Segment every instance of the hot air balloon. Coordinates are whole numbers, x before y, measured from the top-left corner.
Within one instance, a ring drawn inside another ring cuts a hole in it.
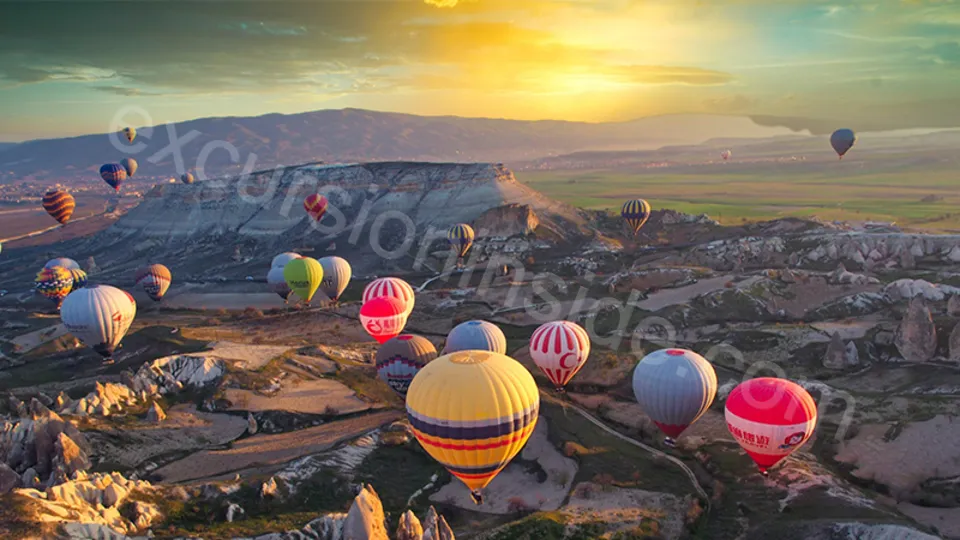
[[[117,191],[119,191],[121,185],[127,177],[126,169],[120,164],[113,163],[101,166],[100,171],[100,175],[103,180]]]
[[[132,143],[134,140],[136,136],[136,132],[135,128],[129,127],[125,127],[122,131],[126,137],[128,141],[128,142]]]
[[[729,150],[724,150],[721,154],[722,159],[725,161],[729,159],[733,153]]]
[[[334,302],[338,301],[340,296],[348,285],[352,275],[352,270],[350,265],[345,259],[335,256],[328,256],[317,260],[323,268],[323,279],[320,286],[321,292]]]
[[[93,349],[102,356],[109,359],[131,325],[136,313],[136,303],[129,293],[111,286],[101,285],[92,285],[74,292],[64,301],[61,311],[61,319],[67,330],[83,343]]]
[[[301,255],[293,252],[286,252],[278,255],[274,257],[271,263],[271,268],[283,268],[286,264],[292,260],[301,258]]]
[[[172,276],[168,268],[160,264],[154,264],[145,268],[141,277],[137,280],[149,297],[155,301],[159,301],[163,298],[171,283]]]
[[[466,350],[482,350],[505,354],[507,345],[505,336],[500,328],[490,322],[478,320],[472,320],[460,324],[452,329],[447,336],[443,354]]]
[[[437,350],[430,341],[420,336],[405,334],[401,334],[383,343],[376,353],[376,367],[379,377],[399,395],[404,397],[413,378],[426,364],[437,357]]]
[[[80,269],[80,265],[73,259],[61,257],[49,260],[43,267],[47,269],[57,267],[62,267],[68,270]]]
[[[475,237],[474,231],[470,225],[463,223],[452,226],[449,230],[447,236],[448,240],[458,255],[458,267],[462,267],[462,260],[472,245]]]
[[[530,341],[530,356],[534,362],[551,381],[558,392],[562,392],[563,388],[582,367],[585,363],[590,353],[590,341],[587,333],[581,326],[569,321],[554,321],[542,325],[535,330]]]
[[[136,160],[132,158],[125,158],[118,163],[123,167],[126,173],[127,177],[132,177],[138,169],[138,164]]]
[[[411,383],[406,396],[407,413],[415,436],[426,452],[466,485],[477,505],[482,503],[482,491],[522,449],[537,424],[540,399],[538,388],[529,371],[510,357],[489,351],[468,350],[441,356],[424,366]]]
[[[725,407],[725,416],[728,429],[735,439],[758,466],[762,474],[803,445],[812,435],[817,422],[817,406],[810,394],[795,382],[777,378],[755,378],[739,384],[728,396]]]
[[[180,176],[181,181],[185,184],[193,184],[195,180],[194,175],[191,173],[187,172]]]
[[[272,267],[267,275],[267,282],[272,291],[276,293],[286,301],[289,296],[291,291],[285,280],[283,267]]]
[[[312,299],[322,280],[323,276],[323,269],[317,260],[309,257],[303,257],[289,261],[284,267],[284,277],[287,284],[291,291],[296,294],[302,300],[309,304]]]
[[[311,194],[306,197],[304,201],[304,207],[308,215],[315,221],[319,222],[325,213],[328,205],[328,200],[325,196],[318,194]]]
[[[831,135],[830,140],[831,145],[838,155],[840,160],[853,146],[857,139],[855,133],[849,129],[838,129]]]
[[[44,296],[53,301],[59,310],[63,301],[71,291],[73,284],[73,280],[70,271],[62,267],[54,267],[52,268],[43,268],[37,275],[35,281],[37,290]]]
[[[71,293],[86,286],[88,281],[87,273],[77,267],[76,269],[68,269],[68,272],[70,272],[72,280]]]
[[[414,307],[415,299],[414,289],[405,281],[399,278],[394,277],[378,278],[365,287],[362,297],[364,303],[376,297],[387,296],[393,297],[399,300],[404,307],[404,311],[407,316],[411,313]]]
[[[633,373],[633,388],[635,397],[644,411],[666,436],[665,445],[674,446],[676,438],[689,426],[702,416],[713,402],[717,388],[717,377],[711,364],[696,352],[682,349],[662,349],[646,355],[638,364]]]
[[[72,195],[62,190],[52,190],[45,193],[42,200],[42,205],[46,212],[57,221],[64,225],[68,222],[73,213],[75,206],[75,201]]]
[[[650,216],[651,210],[649,203],[642,199],[635,199],[626,202],[623,206],[621,211],[621,215],[630,227],[633,229],[634,235],[638,234],[639,230],[646,222]]]
[[[360,322],[369,335],[381,344],[395,337],[401,333],[407,321],[407,315],[400,300],[390,296],[381,296],[369,300],[363,303],[359,313]]]

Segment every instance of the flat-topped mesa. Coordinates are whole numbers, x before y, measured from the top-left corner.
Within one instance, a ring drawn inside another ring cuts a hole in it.
[[[140,205],[121,218],[109,231],[114,234],[136,233],[159,239],[181,239],[213,235],[236,234],[242,237],[303,237],[330,239],[359,225],[368,227],[379,219],[384,227],[398,227],[401,214],[411,221],[420,234],[430,227],[441,229],[459,222],[471,222],[489,209],[508,204],[528,205],[541,217],[555,216],[580,224],[584,221],[577,210],[550,199],[517,181],[511,171],[501,164],[381,162],[376,163],[287,167],[243,176],[203,181],[192,184],[161,184],[151,190]],[[324,193],[330,201],[328,213],[319,226],[314,227],[302,207],[303,197],[314,192]]]

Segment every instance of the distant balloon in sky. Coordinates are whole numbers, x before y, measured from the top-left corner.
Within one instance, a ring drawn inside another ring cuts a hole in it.
[[[271,264],[271,268],[283,268],[286,264],[292,260],[301,258],[302,256],[294,252],[285,252],[280,254],[279,254],[273,258]]]
[[[651,208],[648,202],[642,199],[635,199],[626,202],[623,206],[621,211],[621,215],[636,235],[649,218],[651,213]]]
[[[382,344],[400,334],[405,326],[407,318],[403,303],[397,298],[390,296],[379,296],[364,302],[359,313],[360,322],[369,335],[375,339],[378,343]]]
[[[830,137],[830,144],[837,153],[840,159],[853,147],[857,139],[856,135],[851,129],[837,129]]]
[[[384,278],[379,278],[369,283],[365,288],[362,297],[363,302],[367,302],[375,297],[388,296],[393,297],[400,301],[404,307],[404,313],[408,316],[411,314],[415,303],[415,296],[413,288],[405,281],[399,278],[393,277],[386,277]]]
[[[132,323],[136,314],[136,303],[129,293],[111,286],[101,285],[93,285],[72,293],[64,300],[61,312],[61,319],[66,329],[84,344],[106,358],[111,357]]]
[[[285,300],[290,296],[291,291],[285,280],[283,266],[274,266],[269,271],[266,278],[268,285],[272,291],[276,293]]]
[[[73,279],[70,271],[62,267],[43,268],[37,275],[35,279],[36,288],[43,296],[53,301],[59,310],[64,300],[70,293],[73,287]]]
[[[506,355],[507,345],[506,337],[500,328],[492,323],[480,320],[472,320],[460,324],[452,329],[448,335],[445,344],[443,354],[466,350],[478,350],[489,351]]]
[[[137,281],[152,300],[161,301],[169,287],[172,279],[172,275],[166,266],[159,264],[154,264],[145,268],[143,274]]]
[[[132,143],[136,136],[136,132],[135,128],[129,127],[125,127],[122,131],[129,142]]]
[[[191,173],[187,172],[180,176],[182,182],[186,184],[193,184],[195,180],[194,175]]]
[[[408,334],[401,334],[383,343],[376,353],[376,367],[379,377],[398,394],[402,397],[406,396],[407,390],[415,375],[429,362],[438,356],[434,345],[428,340],[420,336]]]
[[[709,361],[693,351],[682,349],[661,349],[648,354],[639,362],[634,371],[632,384],[635,397],[643,410],[666,436],[665,443],[669,446],[673,446],[677,437],[688,427],[699,419],[712,404],[717,390],[717,379],[715,371]]]
[[[584,365],[590,353],[590,340],[586,331],[578,325],[572,322],[563,320],[545,323],[536,329],[531,336],[529,350],[531,358],[534,362],[551,381],[559,392],[563,388]]]
[[[332,301],[337,302],[340,296],[348,285],[352,276],[352,268],[346,260],[340,257],[334,256],[328,256],[317,260],[323,268],[323,278],[320,287],[320,291]]]
[[[322,218],[326,211],[328,206],[328,200],[325,196],[318,194],[311,194],[306,197],[304,201],[304,208],[308,215],[315,221],[319,222]]]
[[[732,153],[730,150],[726,150],[721,153],[721,158],[725,161],[729,159],[732,155]]]
[[[127,177],[127,171],[123,166],[117,163],[113,163],[109,164],[104,164],[100,169],[100,175],[103,180],[117,191],[119,191],[121,185]]]
[[[290,260],[284,267],[284,274],[285,280],[290,290],[294,293],[302,300],[308,303],[311,301],[323,278],[323,269],[319,262],[315,259],[307,257]]]
[[[66,192],[61,190],[52,190],[45,193],[42,200],[42,206],[48,214],[61,224],[64,225],[69,221],[74,211],[76,204],[73,196]]]
[[[138,169],[138,164],[136,160],[132,158],[125,158],[118,163],[124,168],[128,177],[132,177]]]
[[[453,226],[448,230],[447,239],[458,255],[458,262],[461,262],[472,245],[475,237],[475,233],[472,227],[464,222]]]
[[[812,435],[817,423],[817,405],[808,392],[796,383],[784,379],[765,377],[748,380],[735,387],[726,400],[725,415],[728,429],[733,437],[758,466],[762,474],[803,445]]]

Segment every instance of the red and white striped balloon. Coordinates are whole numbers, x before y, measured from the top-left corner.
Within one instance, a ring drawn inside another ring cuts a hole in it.
[[[404,306],[404,313],[408,316],[412,312],[415,300],[413,288],[405,281],[399,278],[393,277],[386,277],[377,279],[368,284],[364,290],[362,300],[365,303],[374,298],[385,296],[393,297],[399,300]]]
[[[590,341],[587,333],[581,326],[569,321],[554,321],[542,325],[534,331],[530,341],[530,355],[534,362],[553,383],[559,392],[584,365],[590,353]]]

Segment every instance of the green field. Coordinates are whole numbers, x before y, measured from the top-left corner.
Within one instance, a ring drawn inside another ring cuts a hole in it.
[[[578,207],[597,210],[618,210],[624,200],[643,197],[656,209],[668,208],[691,214],[705,213],[727,225],[793,216],[804,217],[816,216],[825,220],[868,221],[894,221],[902,227],[942,231],[960,230],[960,193],[957,189],[960,172],[944,169],[912,171],[893,166],[889,172],[863,171],[847,167],[840,172],[822,168],[744,172],[743,168],[728,171],[716,169],[672,173],[661,169],[639,169],[635,172],[611,169],[581,170],[525,171],[517,173],[518,180],[553,198]]]

